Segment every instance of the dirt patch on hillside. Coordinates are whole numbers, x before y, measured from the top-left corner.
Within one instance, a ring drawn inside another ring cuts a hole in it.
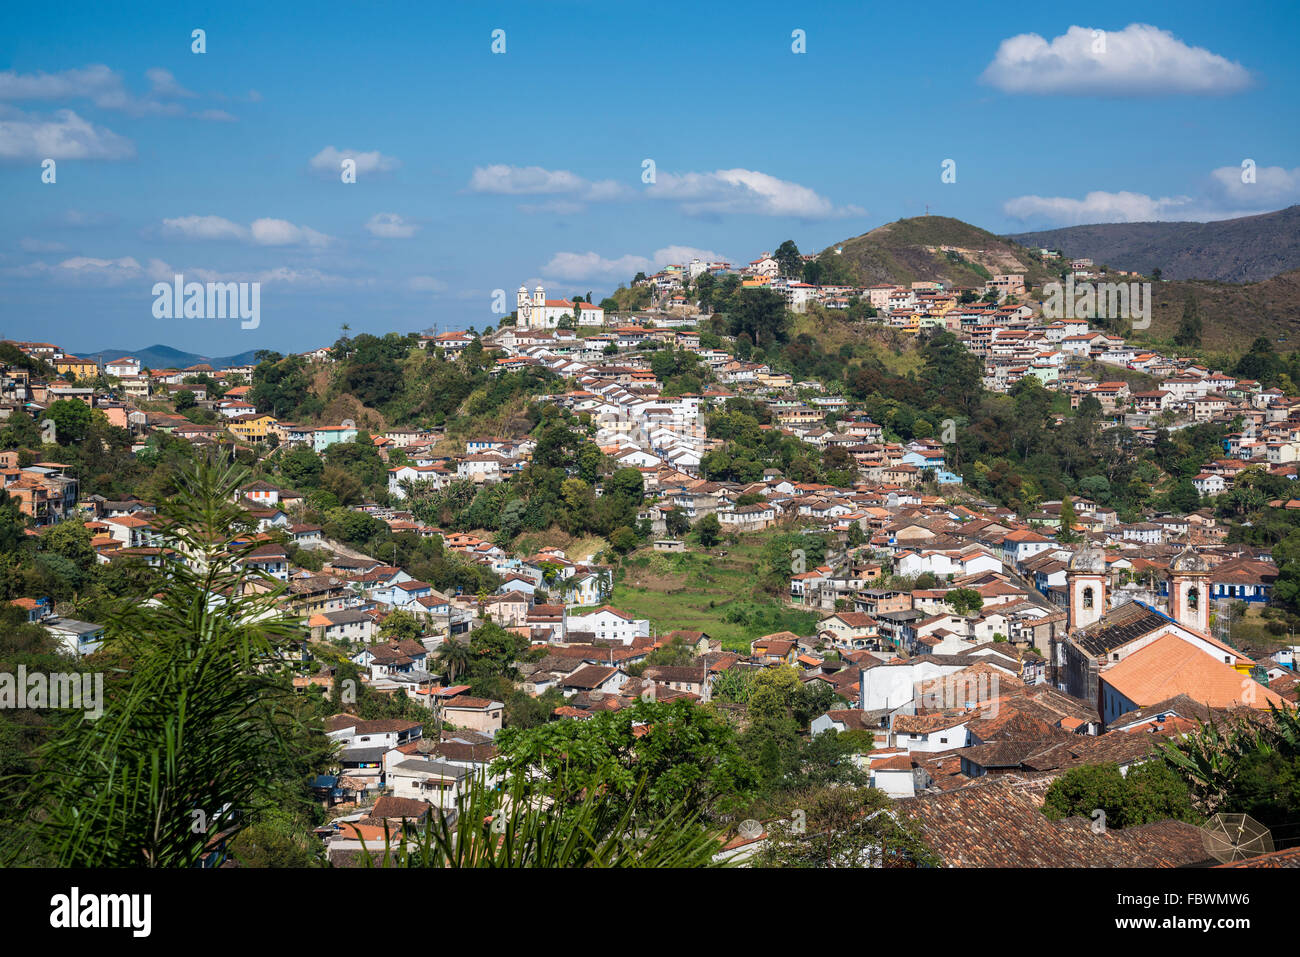
[[[385,417],[377,411],[366,406],[351,393],[341,393],[327,404],[321,418],[327,424],[338,424],[346,419],[352,420],[359,429],[365,429],[373,434],[385,432],[388,426]]]
[[[649,569],[630,568],[626,571],[623,583],[628,586],[648,589],[654,591],[669,593],[682,589],[686,583],[686,574],[669,574],[657,573]]]

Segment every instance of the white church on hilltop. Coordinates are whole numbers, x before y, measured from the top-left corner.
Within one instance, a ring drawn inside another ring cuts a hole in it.
[[[599,306],[584,302],[575,303],[565,299],[546,299],[544,288],[540,284],[536,287],[530,299],[526,286],[521,284],[517,292],[517,328],[555,329],[564,316],[574,317],[577,325],[588,326],[604,326],[604,311]]]

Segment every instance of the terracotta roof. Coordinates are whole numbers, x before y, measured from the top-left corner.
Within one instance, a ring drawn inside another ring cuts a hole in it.
[[[971,784],[949,791],[903,799],[893,805],[902,820],[914,829],[922,841],[949,867],[1173,867],[1203,863],[1206,859],[1201,830],[1193,824],[1165,820],[1129,829],[1110,828],[1100,834],[1093,833],[1090,820],[1080,817],[1051,821],[1041,811],[1046,780],[1026,780],[1016,774],[982,778]]]
[[[1264,709],[1269,705],[1282,706],[1284,699],[1253,680],[1175,635],[1164,635],[1101,673],[1099,679],[1139,706],[1151,704],[1182,694],[1211,707],[1225,708],[1246,705]]]

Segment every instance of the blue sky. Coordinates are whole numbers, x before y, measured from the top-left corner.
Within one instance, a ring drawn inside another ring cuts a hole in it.
[[[549,295],[605,294],[638,270],[707,253],[742,263],[792,237],[806,253],[928,207],[1001,233],[1095,221],[1221,218],[1300,203],[1300,69],[1290,45],[1300,32],[1300,11],[1247,3],[1199,10],[1184,4],[1097,3],[1072,14],[1045,3],[988,5],[630,4],[559,2],[527,5],[317,4],[297,12],[288,4],[4,5],[0,34],[0,337],[49,340],[81,352],[164,343],[214,356],[258,348],[299,351],[335,340],[343,322],[362,332],[492,324],[492,291],[545,282]],[[190,279],[261,281],[261,326],[245,330],[231,320],[154,318],[152,284],[180,272]],[[357,160],[357,183],[340,182],[339,159]],[[44,158],[55,159],[56,183],[41,182]],[[193,29],[205,30],[206,53],[191,52]],[[1255,183],[1240,182],[1243,160],[1255,160]],[[505,54],[491,53],[494,29],[505,30]],[[956,161],[956,182],[941,182],[943,160]],[[643,159],[655,160],[655,183],[642,182]],[[793,53],[792,31],[804,30],[806,53]]]

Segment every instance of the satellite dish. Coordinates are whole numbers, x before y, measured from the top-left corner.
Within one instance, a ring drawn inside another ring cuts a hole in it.
[[[356,428],[354,420],[350,419],[343,419],[341,423],[341,428],[348,429],[352,429]]]
[[[1248,815],[1239,813],[1219,813],[1214,815],[1202,826],[1204,847],[1208,853],[1221,863],[1230,863],[1255,857],[1274,851],[1274,846],[1269,829]]]

